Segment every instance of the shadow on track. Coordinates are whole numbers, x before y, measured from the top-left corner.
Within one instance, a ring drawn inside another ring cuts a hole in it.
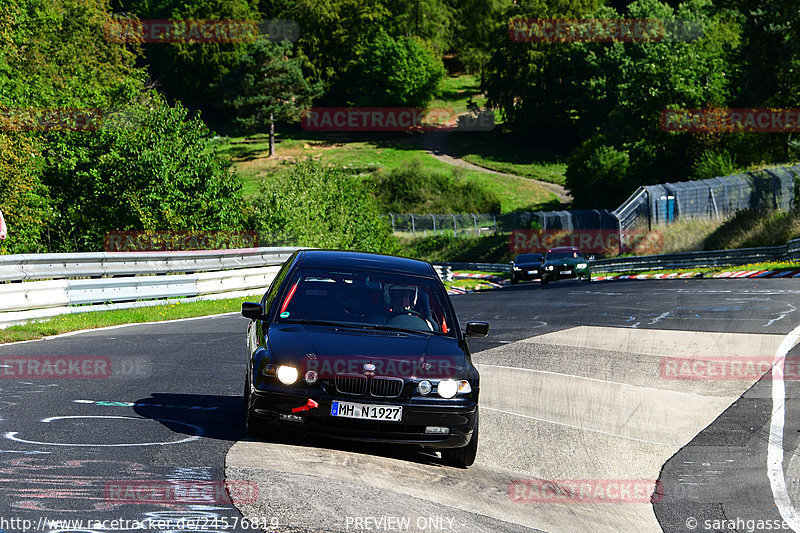
[[[158,421],[176,434],[195,435],[190,426],[200,427],[204,438],[232,441],[247,440],[269,444],[288,445],[309,448],[322,448],[374,456],[380,456],[435,466],[444,464],[435,452],[411,446],[371,443],[329,438],[292,432],[277,428],[269,428],[263,438],[255,439],[247,436],[244,424],[244,404],[241,396],[228,396],[154,393],[148,398],[139,399],[135,402],[134,411],[140,416]]]

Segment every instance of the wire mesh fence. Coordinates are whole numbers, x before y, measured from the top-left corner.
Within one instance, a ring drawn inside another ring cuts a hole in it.
[[[423,236],[435,235],[472,236],[494,234],[499,231],[497,216],[492,214],[400,214],[390,213],[386,216],[390,218],[393,230],[396,235]]]
[[[569,230],[578,229],[601,229],[616,230],[618,226],[617,220],[609,210],[573,210],[571,211],[560,211],[538,212],[526,211],[501,214],[497,213],[439,214],[400,214],[390,213],[386,215],[391,221],[393,230],[396,235],[419,236],[438,235],[471,236],[493,234],[521,229]]]
[[[680,219],[723,219],[741,210],[788,210],[794,208],[795,181],[800,179],[800,165],[789,167],[780,167],[741,174],[694,181],[644,186],[639,188],[614,213],[619,220],[621,229],[669,224]]]

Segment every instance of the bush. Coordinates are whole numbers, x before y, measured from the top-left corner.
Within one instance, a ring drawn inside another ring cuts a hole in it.
[[[308,159],[299,163],[288,172],[280,174],[270,181],[264,180],[251,206],[251,224],[259,233],[262,242],[284,242],[299,246],[353,250],[382,253],[396,253],[398,249],[388,218],[382,217],[373,189],[373,185],[369,179],[353,175],[338,168],[322,166],[319,162]]]
[[[416,39],[408,37],[394,38],[381,31],[367,46],[343,78],[341,90],[350,105],[359,106],[396,106],[425,107],[439,91],[440,83],[445,73],[442,62]]]
[[[584,143],[575,150],[570,157],[566,173],[566,185],[574,197],[573,208],[599,209],[603,208],[614,209],[633,192],[628,175],[630,164],[630,159],[627,151],[620,151],[611,146],[604,145],[602,137],[595,137]]]
[[[500,211],[500,202],[494,192],[477,183],[466,181],[463,168],[454,167],[451,173],[438,173],[424,170],[420,161],[415,158],[406,165],[386,173],[378,173],[376,179],[382,209],[386,212],[400,213],[488,213]]]
[[[718,152],[707,150],[694,162],[692,169],[693,179],[705,179],[731,175],[735,173],[737,169],[734,158],[725,150]]]
[[[56,203],[56,216],[51,228],[53,251],[86,251],[101,250],[105,232],[121,230],[240,230],[244,207],[240,180],[229,172],[229,163],[222,162],[208,146],[211,133],[199,118],[189,118],[187,110],[178,104],[174,107],[168,106],[161,97],[154,94],[149,102],[134,105],[125,111],[135,122],[108,125],[95,132],[48,133],[42,177]]]
[[[3,213],[9,230],[8,238],[0,243],[0,253],[33,253],[43,251],[42,237],[46,226],[52,215],[47,190],[37,177],[35,169],[35,158],[37,151],[30,139],[21,136],[0,134],[0,209]]]

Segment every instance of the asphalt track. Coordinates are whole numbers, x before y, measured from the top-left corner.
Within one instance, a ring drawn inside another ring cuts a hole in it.
[[[661,280],[628,282],[559,282],[543,287],[533,282],[486,292],[452,297],[461,321],[484,320],[492,324],[489,338],[469,342],[481,373],[481,438],[477,463],[467,470],[443,466],[436,455],[394,447],[279,436],[261,443],[244,438],[241,393],[245,360],[245,319],[234,315],[93,331],[34,342],[0,346],[5,367],[0,385],[0,529],[71,532],[134,530],[149,518],[147,531],[252,531],[251,525],[271,531],[775,531],[800,503],[799,392],[796,380],[757,379],[690,379],[664,371],[672,357],[771,361],[785,337],[799,324],[800,287],[789,280]],[[18,357],[36,357],[81,356],[109,362],[110,374],[71,380],[12,375]],[[566,499],[529,491],[530,483],[559,488],[590,484],[607,492]],[[617,499],[608,488],[645,483],[646,493]],[[785,389],[786,402],[775,407],[776,381]],[[44,520],[80,520],[84,523],[45,527]],[[799,347],[787,356],[786,369],[797,367]],[[215,489],[226,478],[234,503]],[[258,519],[242,527],[242,515]]]

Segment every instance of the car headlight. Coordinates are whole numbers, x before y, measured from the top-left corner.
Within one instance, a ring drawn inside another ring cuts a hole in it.
[[[282,365],[277,368],[276,374],[278,379],[281,383],[286,385],[290,385],[296,382],[298,378],[298,372],[296,368],[289,366]]]
[[[588,264],[586,263],[581,263],[577,264],[577,266],[578,269],[582,269],[587,268]]]
[[[519,271],[521,270],[522,269],[516,266],[513,266],[513,270],[518,271]]]
[[[429,394],[431,392],[432,388],[432,387],[431,383],[427,380],[422,380],[418,385],[417,389],[420,394],[425,395]]]
[[[454,380],[444,380],[439,382],[437,389],[438,394],[443,398],[447,399],[452,398],[457,394],[466,394],[471,392],[471,386],[467,380],[462,380],[458,381]]]
[[[547,265],[545,268],[545,270],[551,271],[554,270],[554,266],[552,265]]]

